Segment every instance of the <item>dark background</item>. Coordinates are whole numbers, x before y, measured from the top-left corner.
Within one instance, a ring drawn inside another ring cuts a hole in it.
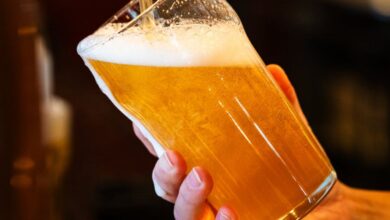
[[[335,1],[305,0],[256,0],[231,0],[230,2],[240,16],[250,39],[266,63],[277,63],[284,67],[297,90],[303,109],[320,141],[329,155],[341,181],[351,186],[365,188],[390,190],[389,104],[390,44],[390,20],[384,16],[376,13],[364,4],[346,4]],[[155,197],[150,176],[156,159],[151,156],[135,137],[132,132],[131,122],[120,113],[99,90],[91,75],[76,53],[76,47],[78,42],[97,28],[127,2],[123,0],[100,1],[94,0],[44,0],[43,4],[46,32],[55,65],[55,93],[69,102],[73,110],[72,145],[71,159],[64,180],[59,200],[64,219],[86,220],[91,219],[132,219],[139,214],[143,215],[143,219],[172,219],[172,206]]]

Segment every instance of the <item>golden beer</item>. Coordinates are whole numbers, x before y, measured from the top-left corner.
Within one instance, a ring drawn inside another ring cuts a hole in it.
[[[189,169],[195,166],[202,166],[210,172],[214,181],[214,187],[208,201],[217,209],[226,204],[234,208],[243,220],[290,218],[299,218],[314,206],[330,187],[335,179],[333,169],[321,147],[308,127],[304,124],[275,83],[265,70],[264,66],[241,29],[233,24],[226,23],[218,25],[204,25],[192,26],[190,32],[187,25],[178,25],[170,28],[168,36],[174,35],[180,49],[163,42],[168,34],[156,28],[151,38],[150,33],[144,35],[135,29],[127,32],[81,55],[106,93],[131,119],[142,125],[159,145],[180,152],[188,163]],[[91,41],[112,32],[113,26],[90,37],[85,41]]]

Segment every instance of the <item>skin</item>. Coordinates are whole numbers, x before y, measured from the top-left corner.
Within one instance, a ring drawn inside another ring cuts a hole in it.
[[[207,201],[207,197],[211,191],[213,186],[212,178],[206,170],[200,167],[195,167],[186,175],[186,163],[180,154],[171,150],[167,150],[165,154],[158,160],[153,171],[152,176],[155,186],[157,195],[166,200],[175,204],[174,209],[174,215],[176,220],[207,220],[211,219],[222,220],[234,220],[239,218],[234,211],[234,207],[223,206],[218,210],[213,210]],[[324,200],[303,219],[308,220],[329,220],[344,219],[348,220],[361,219],[390,219],[390,192],[372,191],[368,190],[354,189],[347,186],[338,181]],[[308,123],[303,113],[294,89],[283,69],[277,65],[268,65],[267,68],[278,85],[301,117],[304,123]],[[152,155],[157,156],[151,144],[142,134],[138,128],[134,125],[134,132]]]

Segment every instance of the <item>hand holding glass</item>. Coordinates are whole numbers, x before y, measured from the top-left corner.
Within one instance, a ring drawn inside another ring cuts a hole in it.
[[[141,129],[146,137],[152,142],[158,154],[162,154],[165,148],[179,151],[187,161],[189,169],[194,166],[202,166],[210,172],[214,181],[214,188],[208,199],[211,205],[217,208],[226,204],[233,206],[241,219],[297,219],[302,217],[322,199],[333,185],[336,179],[334,171],[326,155],[308,126],[302,121],[268,73],[262,61],[248,39],[239,19],[231,7],[223,0],[159,0],[142,4],[135,0],[128,4],[98,30],[79,44],[78,51],[94,75],[101,89],[119,109]]]

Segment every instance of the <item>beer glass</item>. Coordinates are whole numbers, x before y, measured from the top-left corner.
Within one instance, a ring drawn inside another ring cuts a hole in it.
[[[165,149],[172,149],[182,154],[187,162],[189,169],[195,166],[202,166],[210,172],[214,181],[214,187],[208,199],[209,203],[216,209],[224,205],[232,206],[242,220],[271,219],[300,219],[319,203],[326,195],[336,181],[336,174],[325,153],[310,129],[300,118],[268,72],[264,64],[248,39],[237,15],[225,0],[132,0],[95,32],[82,41],[78,47],[78,52],[93,74],[101,89],[119,110],[137,125],[154,146],[158,155],[162,155]]]

